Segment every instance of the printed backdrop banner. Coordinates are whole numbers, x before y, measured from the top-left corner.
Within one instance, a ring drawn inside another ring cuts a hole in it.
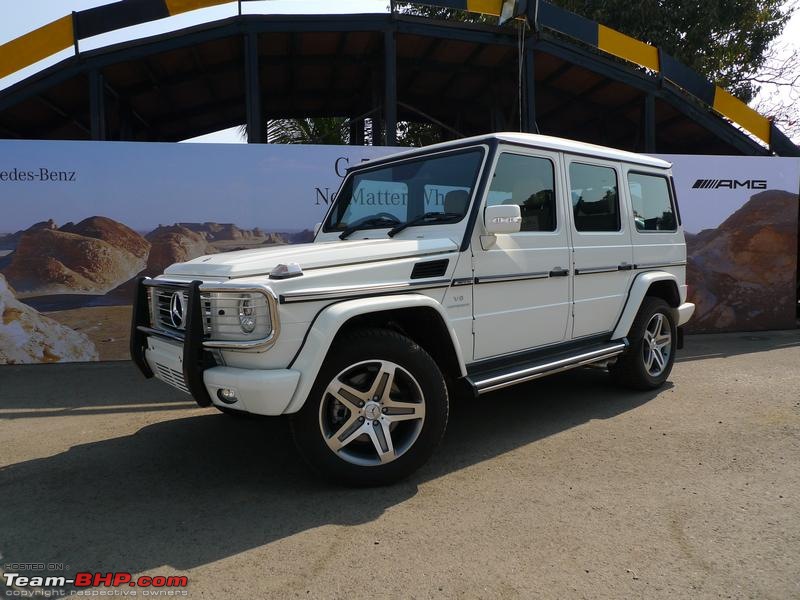
[[[126,359],[132,280],[140,274],[158,275],[170,264],[208,253],[310,241],[314,224],[320,221],[348,166],[397,151],[393,148],[342,146],[168,144],[103,142],[0,141],[0,363],[22,363]],[[795,281],[797,253],[797,192],[800,185],[800,162],[794,159],[668,156],[673,163],[689,249],[689,280],[692,299],[698,304],[697,330],[737,330],[790,327],[794,324]]]
[[[116,142],[0,141],[0,363],[20,363],[128,359],[128,339],[133,281],[139,274],[155,276],[171,264],[214,252],[310,241],[314,224],[320,221],[348,166],[398,150],[378,147],[283,145],[122,143]]]
[[[798,257],[798,193],[800,189],[800,160],[795,158],[670,155],[660,157],[673,163],[673,171],[687,245],[688,261],[687,279],[690,299],[698,307],[688,329],[692,331],[746,331],[793,328],[796,324]]]

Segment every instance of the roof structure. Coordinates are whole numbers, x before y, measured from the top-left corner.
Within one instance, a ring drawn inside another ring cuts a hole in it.
[[[0,78],[71,47],[73,55],[0,91],[0,138],[176,141],[246,123],[249,142],[266,142],[266,121],[281,118],[337,116],[349,118],[351,143],[364,144],[364,119],[371,119],[374,143],[395,144],[398,120],[436,123],[446,137],[454,138],[510,130],[547,134],[638,152],[767,155],[800,155],[798,149],[773,123],[660,50],[543,1],[529,2],[530,28],[463,23],[389,13],[349,15],[292,15],[240,14],[225,19],[82,52],[80,41],[116,29],[222,3],[226,0],[125,0],[71,14],[0,47]],[[445,0],[429,2],[499,15],[503,0]]]

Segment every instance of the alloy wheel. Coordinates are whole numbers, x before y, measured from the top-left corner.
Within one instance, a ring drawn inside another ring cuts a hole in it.
[[[659,377],[667,368],[672,350],[672,338],[670,324],[667,318],[661,312],[657,312],[650,319],[644,333],[642,349],[645,368],[651,377]]]
[[[333,378],[327,386],[320,406],[319,423],[322,434],[329,448],[341,458],[350,463],[362,466],[371,466],[385,464],[396,460],[411,448],[419,435],[425,420],[425,401],[420,385],[412,374],[401,366],[389,361],[376,359],[359,362],[346,368]]]

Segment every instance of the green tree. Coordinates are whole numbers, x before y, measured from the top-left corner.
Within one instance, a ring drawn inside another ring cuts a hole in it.
[[[660,47],[684,64],[703,74],[744,101],[749,103],[758,91],[760,74],[766,62],[771,43],[780,34],[790,15],[785,0],[643,0],[635,4],[624,0],[558,0],[556,4],[641,40]]]
[[[284,119],[270,120],[267,125],[267,138],[270,143],[291,144],[313,144],[336,145],[349,143],[349,130],[346,119],[342,117],[320,117],[316,118]]]

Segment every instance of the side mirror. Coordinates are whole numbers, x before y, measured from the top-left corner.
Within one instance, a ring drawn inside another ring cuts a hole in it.
[[[516,204],[510,204],[508,205],[502,205],[486,206],[484,213],[484,223],[487,233],[491,235],[498,234],[508,234],[520,232],[522,220],[520,206]]]
[[[319,232],[321,230],[322,224],[323,223],[319,222],[315,224],[313,230],[314,232],[315,237]]]

